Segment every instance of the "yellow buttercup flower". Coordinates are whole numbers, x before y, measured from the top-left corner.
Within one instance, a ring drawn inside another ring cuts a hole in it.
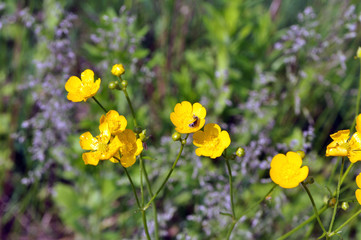
[[[70,77],[66,83],[65,86],[66,91],[68,91],[67,99],[74,102],[78,102],[85,101],[89,98],[94,96],[97,92],[99,89],[101,81],[99,77],[94,83],[94,73],[91,69],[87,69],[81,73],[81,81],[78,77],[74,76]]]
[[[199,103],[194,103],[193,106],[190,102],[186,101],[184,101],[180,103],[177,103],[174,109],[174,110],[175,111],[170,114],[170,118],[172,122],[175,126],[175,130],[180,133],[191,133],[196,132],[203,127],[205,123],[206,109]]]
[[[356,183],[359,189],[358,188],[355,192],[356,198],[360,205],[361,205],[361,188],[360,190],[361,186],[361,172],[356,178]]]
[[[80,136],[80,145],[82,149],[87,150],[91,150],[90,152],[82,153],[82,157],[85,163],[85,164],[98,165],[99,160],[107,160],[113,157],[119,150],[121,146],[121,142],[119,141],[118,137],[112,137],[109,128],[108,123],[105,122],[99,125],[100,134],[94,138],[90,132],[86,132]]]
[[[289,151],[286,155],[282,154],[278,154],[274,156],[271,162],[270,176],[273,182],[284,188],[293,188],[298,186],[300,182],[304,181],[307,177],[310,169],[306,166],[301,167],[302,163],[302,158],[298,153]]]
[[[125,71],[123,65],[121,64],[116,64],[114,65],[113,66],[111,72],[114,75],[118,77],[122,75]]]
[[[356,119],[356,131],[352,136],[350,140],[348,140],[349,138],[350,131],[348,130],[341,130],[335,133],[330,135],[331,137],[334,141],[330,143],[327,147],[326,152],[326,156],[346,156],[349,158],[350,162],[354,163],[358,161],[361,161],[361,114],[359,114]]]
[[[125,117],[123,115],[119,115],[119,113],[118,112],[114,110],[109,110],[106,115],[102,115],[102,116],[100,119],[100,124],[107,122],[109,126],[109,129],[111,133],[111,135],[116,135],[124,131],[127,125],[127,121]]]
[[[228,132],[224,130],[222,132],[219,125],[211,123],[204,126],[204,131],[199,131],[193,134],[193,144],[198,147],[195,152],[199,156],[207,156],[213,159],[222,155],[223,151],[230,145],[231,141]]]
[[[116,163],[120,161],[121,164],[126,168],[131,166],[135,163],[136,159],[136,155],[137,156],[142,152],[143,148],[142,141],[139,139],[137,139],[135,134],[132,130],[128,129],[127,129],[117,135],[121,145],[119,150],[121,154],[117,153],[114,158],[110,159],[112,162]]]
[[[349,137],[350,131],[348,130],[341,130],[329,136],[334,140],[334,141],[330,143],[327,147],[326,152],[326,156],[347,156],[348,154],[349,145],[347,142]]]

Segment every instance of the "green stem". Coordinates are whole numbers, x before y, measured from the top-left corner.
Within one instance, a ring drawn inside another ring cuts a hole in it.
[[[277,184],[274,184],[272,188],[265,194],[263,198],[262,198],[257,202],[249,208],[248,209],[248,210],[243,213],[243,217],[245,215],[256,206],[258,206],[266,197],[272,193],[277,186]],[[233,211],[233,216],[230,214],[225,213],[221,213],[221,214],[231,216],[233,220],[230,228],[227,234],[227,237],[225,238],[229,239],[232,232],[234,228],[234,227],[238,221],[239,221],[242,216],[238,217],[240,218],[235,218],[234,212]]]
[[[135,187],[133,182],[127,170],[124,166],[122,166],[131,184],[136,201],[139,209],[141,209],[141,205],[137,195]],[[148,240],[152,239],[150,237],[150,236],[147,224],[146,218],[146,214],[144,210],[141,210],[142,214],[142,218],[145,232],[146,235]],[[120,164],[120,159],[116,157],[115,157],[119,162]]]
[[[157,191],[150,200],[143,208],[143,210],[146,210],[154,200],[163,188],[171,175],[177,164],[178,160],[179,160],[181,155],[184,148],[184,144],[181,143],[181,147],[178,154],[176,159],[172,167],[168,173],[166,177]],[[188,134],[185,139],[187,139],[187,138],[189,134]]]
[[[233,216],[232,217],[234,221],[236,218],[235,210],[234,205],[233,192],[233,188],[232,173],[231,168],[229,162],[229,161],[226,157],[225,161],[226,159],[226,164],[228,172],[229,178],[230,192],[230,196],[232,212]]]
[[[361,213],[361,209],[358,211],[345,222],[335,230],[332,232],[336,234],[345,226],[356,217]]]
[[[310,199],[312,205],[318,222],[320,226],[324,233],[326,232],[326,231],[319,217],[319,216],[315,203],[311,194],[307,186],[304,182],[301,182],[301,184],[307,193]]]
[[[108,112],[97,99],[93,96],[92,98],[93,98],[96,103],[100,106],[105,113],[107,113]]]
[[[135,111],[134,110],[130,99],[127,91],[126,88],[123,88],[122,90],[126,98],[130,109],[133,117],[134,125],[134,126],[138,126],[136,119]]]
[[[145,232],[148,240],[152,240],[151,239],[147,225],[146,214],[146,212],[144,211],[142,211],[142,218]]]
[[[316,214],[315,214],[303,222],[295,228],[283,235],[279,238],[276,240],[283,240],[287,238],[293,234],[297,231],[304,227],[306,225],[311,222],[316,218]],[[326,211],[328,207],[327,206],[326,204],[325,206],[324,206],[319,210],[319,214],[321,214],[325,211]]]
[[[141,205],[137,194],[136,191],[134,184],[130,176],[128,171],[127,170],[124,166],[122,166],[128,178],[133,190],[134,196],[135,196],[138,207],[141,208]],[[116,158],[119,162],[120,164],[120,159],[117,158],[117,157],[113,157]]]
[[[336,202],[334,208],[333,214],[331,220],[328,232],[328,234],[331,233],[333,226],[337,211],[337,210],[339,199],[340,190],[342,177],[343,175],[343,171],[345,160],[343,157],[342,160],[340,172],[338,183],[336,191]]]
[[[249,209],[242,214],[244,215],[246,214],[250,211],[255,207],[262,203],[267,196],[271,194],[278,185],[276,184],[274,184],[272,188],[258,201],[255,204],[248,208]],[[237,220],[238,221],[240,218],[237,219]]]
[[[235,225],[237,221],[236,222],[236,217],[234,205],[233,194],[233,188],[232,173],[229,161],[226,157],[225,159],[229,177],[230,193],[231,206],[232,212],[232,223],[230,228],[227,234],[226,240],[227,239],[229,239],[232,231],[233,231]]]
[[[155,239],[158,240],[159,238],[159,227],[157,213],[157,209],[155,204],[152,205],[152,206],[154,218],[154,227],[155,227],[154,231],[155,235]],[[144,161],[140,162],[142,163],[145,177],[146,182],[148,191],[150,194],[151,195],[153,196],[153,192],[151,186],[146,169],[144,163]],[[141,155],[140,159],[144,158]]]
[[[141,198],[141,205],[143,208],[144,204],[144,198],[143,183],[143,165],[142,161],[143,161],[140,157],[139,160],[140,164],[139,162],[140,174],[140,182]]]
[[[345,181],[344,180],[349,173],[351,169],[354,165],[354,163],[351,163],[347,169],[346,170],[341,179],[340,184],[343,185],[341,184]]]

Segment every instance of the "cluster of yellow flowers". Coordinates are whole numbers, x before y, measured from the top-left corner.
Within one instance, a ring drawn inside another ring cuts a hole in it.
[[[203,131],[201,130],[205,123],[206,109],[199,103],[195,103],[192,105],[189,101],[184,101],[175,105],[174,112],[170,113],[170,118],[172,122],[175,126],[175,130],[180,133],[188,134],[190,133],[194,133],[193,138],[193,143],[197,148],[195,152],[198,156],[206,156],[214,159],[221,156],[224,150],[230,145],[231,141],[228,132],[224,130],[222,131],[219,125],[212,123],[206,124]]]
[[[131,129],[126,129],[127,121],[125,117],[114,110],[110,110],[106,114],[101,116],[99,128],[100,134],[95,137],[89,132],[83,133],[80,137],[80,146],[85,150],[89,150],[91,151],[81,154],[85,164],[98,165],[100,160],[109,160],[115,163],[120,163],[125,167],[130,167],[135,163],[136,157],[142,152],[143,148],[142,141],[136,137],[136,135]],[[100,78],[94,82],[94,72],[88,69],[81,73],[81,80],[75,76],[70,77],[65,85],[65,88],[68,92],[67,98],[71,101],[76,102],[86,101],[88,99],[95,96],[95,95],[99,89],[101,80]],[[124,68],[120,63],[113,66],[112,71],[113,75],[119,76],[124,73]]]

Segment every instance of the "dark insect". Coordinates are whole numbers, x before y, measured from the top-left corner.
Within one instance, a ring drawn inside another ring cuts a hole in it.
[[[188,125],[190,126],[189,127],[193,128],[197,126],[199,122],[199,118],[197,116],[193,115],[193,117],[194,121]]]

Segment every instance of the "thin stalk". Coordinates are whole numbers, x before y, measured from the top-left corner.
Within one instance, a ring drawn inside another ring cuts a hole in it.
[[[326,232],[326,231],[319,217],[319,214],[316,206],[311,193],[310,192],[307,186],[304,182],[301,182],[301,184],[307,193],[310,199],[312,206],[313,206],[316,217],[319,224],[324,233]]]
[[[105,113],[107,113],[108,112],[97,99],[93,96],[92,98],[93,98],[96,103],[100,106]]]
[[[243,213],[243,217],[245,215],[251,210],[255,207],[259,205],[267,196],[273,192],[273,191],[277,186],[277,184],[274,184],[272,188],[265,194],[263,198],[262,198],[257,202],[249,208]],[[232,232],[234,228],[234,227],[238,221],[239,221],[242,216],[241,216],[237,218],[233,217],[235,216],[233,212],[233,215],[226,213],[219,213],[223,215],[231,216],[233,220],[230,228],[227,234],[227,237],[225,238],[229,239]]]
[[[146,235],[148,240],[152,240],[151,239],[148,228],[147,223],[146,216],[146,212],[144,211],[142,211],[142,217],[145,233]]]
[[[331,233],[333,226],[337,211],[338,204],[339,202],[339,198],[341,183],[343,172],[343,171],[345,160],[343,157],[342,160],[340,172],[338,183],[336,191],[336,202],[334,208],[333,214],[331,220],[328,232],[328,234]]]
[[[143,208],[144,204],[144,198],[143,183],[143,166],[142,161],[144,161],[140,158],[139,157],[139,161],[140,177],[140,183],[141,199],[141,205]]]
[[[154,227],[155,239],[158,240],[159,238],[159,226],[157,213],[157,209],[155,204],[152,205],[152,206],[154,218]],[[151,186],[148,176],[147,171],[144,164],[144,161],[140,162],[142,163],[145,177],[147,187],[149,194],[153,196],[153,192]],[[144,158],[141,155],[140,159]]]
[[[351,169],[354,165],[354,163],[351,163],[347,169],[346,170],[341,179],[341,180],[340,184],[343,185],[341,184],[345,181],[344,180],[349,173]]]
[[[236,218],[235,210],[234,205],[233,192],[233,188],[232,173],[229,161],[226,157],[225,161],[226,159],[226,164],[228,172],[229,178],[230,192],[230,196],[232,212],[233,216],[232,217],[234,221]]]
[[[124,166],[122,166],[131,184],[136,201],[139,209],[141,209],[141,205],[138,197],[136,191],[134,184],[127,170]],[[151,240],[147,224],[146,215],[145,211],[143,210],[141,210],[142,214],[142,218],[145,232],[146,235],[148,240]],[[119,162],[120,164],[120,159],[116,157],[115,157]]]
[[[237,221],[236,222],[236,217],[234,205],[233,192],[233,185],[232,176],[232,172],[229,161],[226,157],[225,159],[229,177],[230,193],[231,206],[232,212],[232,223],[230,228],[227,234],[226,240],[227,239],[229,239],[232,231],[233,231],[235,225]]]
[[[127,91],[126,88],[123,88],[122,90],[126,98],[130,109],[133,117],[134,125],[134,126],[138,126],[136,119],[136,117],[135,112],[130,99]]]
[[[136,192],[135,186],[129,174],[129,173],[125,167],[121,165],[123,168],[128,178],[133,190],[134,196],[135,196],[138,207],[139,208],[141,208],[141,206],[138,196]],[[120,164],[120,159],[118,159],[118,158],[114,156],[114,158],[116,158],[119,162]]]
[[[162,183],[161,185],[153,196],[150,200],[143,208],[143,210],[146,210],[154,200],[163,188],[171,175],[177,164],[178,160],[179,160],[181,155],[184,148],[184,144],[181,143],[181,147],[178,154],[176,159],[173,164],[171,169],[169,171],[166,177]],[[188,135],[187,135],[185,139],[187,139]]]
[[[283,235],[279,238],[276,240],[283,240],[287,238],[293,234],[297,231],[304,227],[306,225],[311,222],[316,218],[316,213],[309,218],[303,222],[295,228]],[[328,209],[327,205],[324,205],[319,211],[318,213],[321,214]]]
[[[356,217],[360,214],[361,214],[361,209],[358,211],[345,222],[335,230],[334,229],[333,233],[337,234],[340,230],[350,222]]]

